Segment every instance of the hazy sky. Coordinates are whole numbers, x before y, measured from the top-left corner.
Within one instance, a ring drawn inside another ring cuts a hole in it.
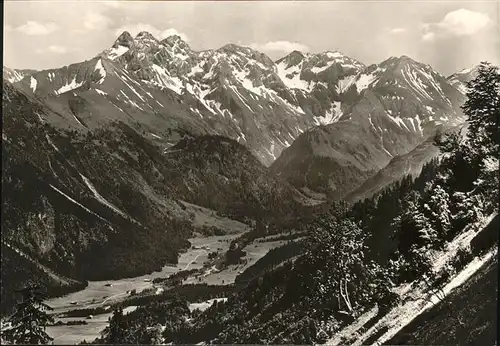
[[[228,43],[246,45],[263,52],[276,59],[296,49],[311,52],[338,50],[366,64],[378,63],[391,56],[407,55],[417,60],[431,65],[440,72],[446,75],[486,60],[496,64],[500,64],[500,1],[494,1],[326,1],[316,2],[240,1],[234,2],[184,1],[167,2],[155,1],[4,1],[4,65],[14,68],[28,68],[41,69],[58,67],[91,58],[112,45],[117,36],[125,29],[134,35],[143,29],[161,38],[176,32],[182,35],[194,50],[218,48]]]

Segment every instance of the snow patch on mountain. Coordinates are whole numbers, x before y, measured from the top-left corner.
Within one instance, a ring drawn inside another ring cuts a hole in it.
[[[341,102],[337,101],[336,101],[331,104],[331,108],[325,111],[325,116],[323,117],[316,117],[314,118],[316,125],[327,125],[332,124],[338,121],[342,115],[341,106]]]
[[[458,82],[454,82],[456,83],[452,83],[461,93],[465,95],[468,91],[468,89],[465,84]]]
[[[99,94],[103,96],[108,95],[107,93],[97,88],[93,89]]]
[[[460,92],[464,95],[466,95],[468,91],[467,84],[467,82],[476,76],[478,70],[478,66],[474,66],[476,67],[468,68],[464,69],[452,75],[447,78],[450,83],[451,84]]]
[[[195,76],[196,74],[203,73],[204,71],[204,70],[200,64],[196,64],[187,75],[189,77]],[[205,65],[205,62],[203,62],[203,65]]]
[[[281,97],[273,90],[265,90],[267,91],[270,98],[270,99],[279,104],[284,106],[289,109],[294,113],[303,115],[306,114],[302,108],[291,103]]]
[[[330,63],[325,65],[326,66],[318,67],[313,67],[311,68],[311,72],[316,73],[316,74],[321,72],[327,69],[333,65],[335,63],[333,62]]]
[[[49,184],[51,188],[60,194],[73,203],[79,206],[86,211],[91,214],[97,217],[102,220],[104,220],[101,216],[92,211],[86,207],[69,196],[51,184]]]
[[[389,118],[390,119],[402,129],[403,127],[407,130],[410,131],[409,129],[402,118],[398,116],[397,117],[393,117],[391,114],[387,113],[386,113]]]
[[[402,75],[406,82],[413,90],[416,94],[417,98],[421,98],[417,95],[419,95],[426,99],[431,100],[433,99],[431,95],[424,89],[426,89],[425,85],[421,79],[418,75],[415,69],[410,69],[410,66],[405,66],[405,67],[402,71]]]
[[[36,90],[37,86],[37,81],[34,77],[30,77],[30,86],[33,91],[33,94]]]
[[[126,47],[120,45],[116,48],[112,48],[108,51],[108,55],[107,55],[110,60],[115,60],[127,52],[129,49],[130,48]]]
[[[435,89],[436,90],[442,95],[444,96],[444,93],[442,89],[440,84],[438,83],[437,82],[436,78],[430,73],[424,69],[420,69],[418,70],[420,73],[430,85],[430,87]],[[426,87],[424,83],[424,88],[427,88],[427,85]]]
[[[53,142],[47,133],[45,136],[47,141],[56,151],[60,153],[60,151],[57,147]]]
[[[277,69],[277,73],[282,81],[288,88],[304,90],[309,92],[312,88],[311,87],[311,83],[300,79],[301,70],[302,62],[300,64],[293,66],[287,66],[287,61],[283,61],[276,65]]]
[[[338,93],[342,93],[346,91],[352,85],[356,78],[356,75],[350,75],[352,76],[347,76],[339,80],[337,84],[337,91]]]
[[[102,195],[100,195],[88,178],[81,174],[79,174],[87,186],[92,192],[93,193],[95,198],[101,203],[105,205],[114,211],[122,216],[127,218],[127,215],[111,203],[105,199]]]
[[[78,88],[82,86],[84,84],[83,80],[82,82],[76,82],[76,76],[74,76],[71,82],[68,83],[64,85],[57,90],[55,92],[56,95],[59,95]]]
[[[160,87],[164,87],[174,91],[181,96],[183,87],[181,80],[177,77],[172,77],[165,68],[163,68],[153,63],[152,68],[156,73],[154,77],[154,83],[160,86]]]
[[[206,95],[207,95],[212,91],[208,88],[206,89],[202,89],[199,84],[191,85],[193,84],[187,83],[186,83],[185,87],[187,91],[188,92],[196,97],[204,107],[212,113],[217,114],[215,110],[216,108],[212,109],[212,100],[205,100]]]
[[[274,152],[275,150],[275,144],[274,140],[271,140],[271,144],[269,149],[265,148],[265,149],[268,153],[269,155],[273,157],[274,160],[276,160],[276,157]]]
[[[257,87],[255,87],[253,83],[248,77],[247,73],[243,71],[234,71],[234,75],[237,79],[242,85],[245,88],[251,92],[260,96],[264,96],[265,92],[265,87],[261,86]]]
[[[35,112],[35,113],[40,121],[40,122],[44,123],[44,120],[39,113],[40,112]]]
[[[359,93],[363,90],[369,87],[377,80],[377,76],[376,75],[372,73],[366,74],[362,73],[364,74],[359,75],[355,83],[357,91]]]
[[[99,59],[95,66],[94,71],[98,71],[98,72],[101,77],[98,83],[101,84],[103,83],[105,78],[107,74],[106,75],[106,71],[104,68],[102,64],[102,59]]]
[[[422,125],[422,120],[420,118],[419,114],[417,113],[415,117],[415,121],[416,121],[418,127],[418,131],[421,135],[422,136],[424,135]]]
[[[126,78],[122,78],[122,80],[133,93],[140,98],[142,102],[145,102],[145,99],[141,96],[142,95],[138,93],[135,88],[128,83],[125,79]]]
[[[82,123],[81,122],[73,113],[73,117],[78,124],[82,126],[86,126]]]
[[[235,86],[228,84],[227,87],[229,87],[238,97],[242,102],[251,112],[253,111],[251,107],[248,105],[247,101],[244,97],[238,90]]]
[[[8,81],[12,83],[15,83],[23,79],[24,77],[25,76],[21,73],[15,70],[11,70],[8,72],[10,72],[9,76],[7,78]]]
[[[131,100],[127,94],[122,90],[120,90],[120,93],[126,98],[125,102],[128,103],[133,106],[143,111],[144,111],[144,109],[138,105],[135,101]]]
[[[429,113],[433,114],[435,113],[433,107],[429,106],[424,106],[427,110]]]

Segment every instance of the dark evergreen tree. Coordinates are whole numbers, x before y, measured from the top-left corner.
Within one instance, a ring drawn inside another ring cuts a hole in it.
[[[46,332],[46,326],[55,320],[46,312],[54,309],[44,303],[45,297],[38,285],[30,285],[18,291],[22,295],[22,300],[17,305],[14,314],[8,319],[11,324],[11,328],[5,330],[2,334],[3,339],[12,344],[47,344],[53,340]]]
[[[103,343],[108,344],[118,344],[127,343],[126,337],[127,335],[127,325],[125,317],[123,313],[123,309],[120,307],[114,311],[112,315],[109,320],[109,325],[102,333],[102,339]]]
[[[434,144],[439,148],[442,153],[446,153],[453,154],[458,150],[462,141],[462,136],[461,132],[455,132],[441,133],[439,130],[434,139]]]
[[[484,62],[480,64],[476,78],[470,81],[468,84],[467,100],[462,108],[468,119],[469,127],[468,136],[473,150],[479,155],[494,155],[498,160],[499,156],[500,135],[499,134],[500,108],[500,77],[499,68],[488,63]]]
[[[426,213],[429,218],[430,224],[435,232],[435,237],[434,241],[436,246],[441,246],[448,237],[448,235],[452,228],[452,216],[450,206],[450,197],[448,193],[438,181],[435,181],[434,184],[430,185],[427,191],[426,190],[428,197],[426,203],[424,203],[424,213]]]
[[[402,203],[402,212],[393,220],[393,226],[397,233],[395,235],[399,242],[399,252],[408,259],[411,252],[412,247],[417,246],[417,248],[422,247],[435,241],[437,237],[435,230],[431,226],[428,218],[421,212],[421,197],[417,192],[413,191],[405,196]]]

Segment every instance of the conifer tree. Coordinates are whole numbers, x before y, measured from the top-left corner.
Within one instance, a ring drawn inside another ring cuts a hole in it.
[[[117,308],[113,313],[113,314],[109,320],[109,325],[102,333],[102,339],[104,343],[109,344],[118,344],[127,343],[126,341],[127,327],[125,319],[122,308]]]
[[[424,204],[424,209],[429,215],[431,225],[436,232],[436,245],[442,245],[450,232],[452,227],[451,221],[452,217],[449,204],[450,202],[450,197],[448,193],[440,184],[436,183],[427,191],[428,195],[428,200],[426,204]]]
[[[436,242],[437,235],[435,230],[431,226],[428,218],[422,213],[420,205],[421,199],[420,195],[416,192],[412,191],[403,198],[401,213],[394,219],[393,226],[397,232],[397,238],[399,238],[399,250],[402,255],[408,256],[412,247],[416,247],[419,248],[432,243]]]
[[[22,295],[22,300],[17,305],[14,314],[8,319],[11,324],[11,328],[4,331],[2,334],[3,339],[12,344],[47,344],[53,340],[46,332],[46,326],[54,321],[52,317],[45,311],[50,311],[54,309],[44,303],[45,297],[41,291],[39,286],[35,285],[30,285],[18,291]]]
[[[484,62],[480,64],[476,78],[470,81],[468,84],[467,100],[462,108],[468,118],[469,128],[468,135],[472,148],[477,155],[494,155],[498,160],[499,156],[500,135],[499,132],[500,110],[500,77],[499,68],[488,63]]]

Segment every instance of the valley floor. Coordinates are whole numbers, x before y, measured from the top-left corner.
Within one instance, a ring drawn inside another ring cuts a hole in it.
[[[74,309],[89,309],[108,306],[124,299],[130,295],[130,291],[134,290],[138,293],[150,289],[160,293],[159,287],[151,281],[157,278],[163,278],[182,270],[201,269],[207,258],[208,252],[213,249],[219,249],[228,250],[231,240],[240,234],[231,235],[193,238],[189,241],[195,246],[179,256],[179,261],[176,266],[170,265],[164,266],[161,271],[139,277],[114,280],[89,282],[88,286],[83,290],[61,297],[51,299],[46,303],[53,308],[55,314],[61,314]],[[53,326],[47,327],[47,333],[54,338],[54,344],[72,344],[81,342],[85,339],[89,341],[94,340],[107,325],[111,312],[95,316],[91,319],[87,319],[87,325],[62,326]],[[73,320],[81,320],[86,318],[57,318],[56,321],[67,322]]]
[[[114,280],[90,282],[86,289],[58,298],[51,299],[46,303],[54,309],[54,314],[63,314],[71,310],[79,309],[110,308],[110,305],[124,300],[130,296],[130,291],[135,289],[138,294],[144,291],[150,291],[152,295],[161,293],[164,289],[161,283],[157,284],[153,283],[154,278],[165,278],[177,272],[204,268],[205,264],[209,262],[208,253],[216,251],[220,254],[224,254],[229,248],[231,241],[243,233],[236,233],[231,235],[205,237],[199,236],[190,240],[192,247],[179,256],[179,263],[175,266],[170,265],[163,267],[162,271],[138,277]],[[260,239],[242,248],[247,254],[242,258],[243,264],[230,265],[221,270],[217,270],[213,267],[191,275],[184,280],[182,284],[229,285],[234,283],[237,276],[260,259],[271,249],[284,244],[286,242],[269,239],[263,239],[267,241]],[[47,327],[47,333],[54,338],[54,344],[74,344],[85,340],[90,341],[95,339],[108,324],[108,319],[111,315],[111,311],[94,316],[92,319],[80,318],[57,317],[56,321],[66,322],[78,320],[85,320],[87,324],[69,326],[65,325]],[[190,304],[190,308],[203,310],[209,307],[214,299],[204,302]]]

